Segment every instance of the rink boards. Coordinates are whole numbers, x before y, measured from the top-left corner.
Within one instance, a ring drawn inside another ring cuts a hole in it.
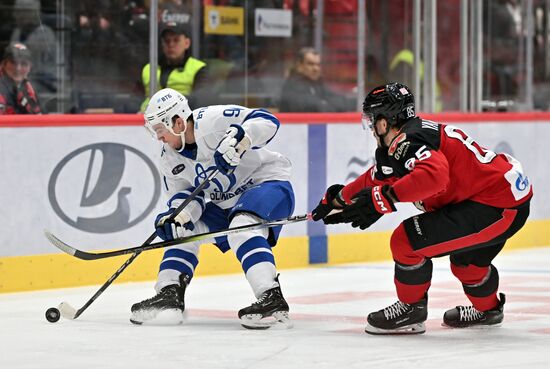
[[[124,262],[125,257],[96,261],[80,261],[59,252],[47,242],[42,232],[47,229],[68,243],[86,250],[100,250],[138,245],[152,233],[152,219],[166,206],[159,188],[161,180],[155,165],[160,148],[141,126],[141,117],[137,115],[51,116],[39,117],[0,117],[1,180],[0,185],[2,234],[0,238],[0,292],[76,286],[102,283]],[[287,155],[293,163],[292,182],[297,200],[295,214],[307,213],[316,205],[328,184],[349,182],[370,166],[374,158],[374,140],[361,129],[359,114],[278,114],[282,124],[279,133],[270,144],[270,149]],[[491,150],[512,154],[520,160],[534,187],[535,193],[529,222],[507,245],[507,249],[550,245],[550,194],[544,189],[549,188],[550,176],[546,173],[547,159],[546,141],[550,134],[550,113],[467,115],[453,114],[431,115],[429,119],[458,126]],[[358,232],[344,225],[329,228],[314,222],[296,224],[285,228],[279,244],[274,250],[279,268],[296,268],[312,265],[385,260],[390,258],[388,243],[391,231],[400,221],[417,212],[411,205],[401,205],[397,213],[385,216],[367,232]],[[241,272],[240,266],[232,253],[221,254],[212,245],[205,245],[201,250],[198,275]],[[155,278],[162,251],[143,253],[117,281],[151,280]]]

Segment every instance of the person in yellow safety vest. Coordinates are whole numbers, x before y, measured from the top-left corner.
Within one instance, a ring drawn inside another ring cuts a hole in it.
[[[394,56],[390,64],[390,74],[394,80],[401,80],[406,81],[409,86],[413,85],[413,81],[414,55],[412,51],[408,49],[402,49]],[[441,90],[439,82],[436,79],[436,101],[435,112],[441,112],[443,107],[441,96]],[[420,76],[420,80],[423,80],[424,72],[424,66],[423,61],[420,61],[420,66],[419,70]],[[401,70],[405,67],[405,71]],[[420,91],[415,93],[420,94]]]
[[[197,92],[207,85],[208,72],[206,63],[189,55],[190,53],[191,38],[189,27],[185,24],[173,22],[168,22],[160,25],[160,37],[162,52],[159,58],[159,63],[157,71],[157,76],[159,88],[171,88],[187,96],[191,106],[197,106]],[[149,94],[150,74],[150,64],[146,64],[142,70],[142,82],[146,96]],[[146,97],[139,109],[143,112],[147,106],[150,98]]]

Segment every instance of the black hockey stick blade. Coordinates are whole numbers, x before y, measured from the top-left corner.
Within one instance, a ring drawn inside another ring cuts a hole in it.
[[[94,260],[113,257],[123,255],[172,246],[184,243],[200,241],[242,232],[282,225],[300,222],[311,219],[311,214],[305,214],[294,216],[277,220],[260,222],[249,225],[245,225],[218,231],[208,232],[167,241],[160,242],[117,250],[95,253],[82,251],[64,242],[47,230],[44,231],[45,236],[51,243],[62,251],[77,258],[84,260]]]

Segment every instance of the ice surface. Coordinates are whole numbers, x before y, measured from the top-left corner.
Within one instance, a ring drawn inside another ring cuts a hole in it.
[[[251,331],[240,327],[236,312],[254,300],[251,290],[242,275],[194,278],[186,294],[187,322],[179,326],[136,326],[129,322],[131,304],[153,295],[153,282],[113,285],[75,321],[63,319],[54,324],[47,322],[44,316],[46,309],[66,300],[79,309],[99,286],[25,293],[0,294],[0,369],[31,368],[51,369],[56,368],[84,369],[93,368],[176,368],[180,369],[243,368],[258,369],[323,368],[461,368],[550,368],[550,247],[504,253],[495,260],[501,279],[501,291],[507,294],[504,325],[488,329],[451,329],[440,326],[444,311],[458,304],[468,304],[459,283],[448,270],[448,258],[435,259],[434,277],[429,299],[429,317],[426,334],[415,336],[372,336],[364,333],[367,313],[395,302],[393,282],[393,267],[391,263],[357,264],[282,271],[280,278],[283,290],[290,305],[295,328],[289,330]]]

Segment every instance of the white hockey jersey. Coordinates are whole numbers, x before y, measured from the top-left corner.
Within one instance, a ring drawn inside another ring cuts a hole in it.
[[[175,207],[216,168],[214,160],[214,152],[231,124],[240,124],[251,140],[251,148],[244,153],[239,164],[232,174],[226,175],[219,173],[204,190],[205,196],[197,201],[192,201],[185,209],[190,214],[192,223],[200,218],[206,201],[211,201],[223,209],[227,209],[233,207],[242,193],[247,189],[260,183],[273,180],[288,181],[290,177],[291,164],[289,159],[279,153],[267,150],[264,146],[272,140],[279,128],[279,121],[275,116],[263,109],[252,109],[236,105],[214,105],[193,110],[195,140],[197,145],[196,158],[183,149],[177,151],[164,143],[160,159],[160,168],[163,179],[163,187],[170,199],[179,198],[168,203],[168,207]]]

